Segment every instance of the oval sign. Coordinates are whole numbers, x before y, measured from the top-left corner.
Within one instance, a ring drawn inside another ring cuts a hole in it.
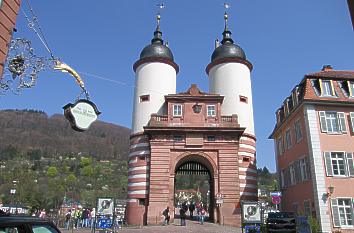
[[[69,103],[63,107],[65,116],[68,120],[69,121],[72,128],[77,131],[82,132],[87,130],[94,121],[96,121],[98,116],[101,112],[99,112],[95,104],[92,102],[88,100],[84,99],[80,99],[73,104]]]

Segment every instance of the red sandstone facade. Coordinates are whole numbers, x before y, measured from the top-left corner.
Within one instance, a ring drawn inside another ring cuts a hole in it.
[[[285,100],[282,106],[277,112],[277,123],[271,137],[275,141],[277,170],[279,177],[279,181],[283,197],[281,207],[281,211],[293,211],[300,215],[314,216],[320,222],[322,232],[333,232],[337,230],[344,232],[354,232],[353,212],[354,194],[354,169],[353,159],[354,147],[354,71],[336,71],[326,65],[322,71],[306,75],[299,85],[294,88],[291,95]]]
[[[131,148],[129,160],[127,218],[128,224],[161,224],[162,211],[169,205],[174,210],[175,175],[178,168],[187,162],[196,162],[206,167],[210,175],[211,208],[210,217],[216,223],[237,226],[241,226],[241,217],[240,200],[257,200],[257,189],[255,155],[255,135],[244,135],[244,129],[237,123],[237,115],[227,116],[221,116],[220,109],[224,97],[216,94],[209,94],[201,92],[194,84],[190,89],[185,93],[166,95],[165,99],[166,115],[151,115],[151,119],[141,134],[131,135]],[[223,195],[224,202],[219,208],[215,204],[215,197],[219,192]],[[207,106],[214,106],[215,112],[210,113]],[[176,105],[181,106],[181,112],[176,114]],[[195,110],[195,106],[201,106],[200,112]]]
[[[0,79],[2,77],[5,62],[8,50],[8,43],[10,42],[13,31],[14,25],[15,27],[17,15],[20,7],[20,0],[1,0],[0,3]]]

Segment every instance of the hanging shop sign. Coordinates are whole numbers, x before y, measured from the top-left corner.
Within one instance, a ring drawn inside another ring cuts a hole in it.
[[[241,211],[242,209],[242,221],[244,224],[251,223],[262,223],[262,219],[261,208],[260,204],[258,202],[250,201],[244,201],[240,204],[242,205]]]
[[[97,120],[97,118],[100,113],[94,103],[88,100],[84,99],[80,99],[73,104],[69,103],[63,107],[65,116],[68,120],[69,121],[72,128],[77,131],[82,132],[88,130],[90,126],[93,122]]]

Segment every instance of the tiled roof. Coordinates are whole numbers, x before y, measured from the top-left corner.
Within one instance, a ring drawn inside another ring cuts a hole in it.
[[[306,74],[305,77],[312,77],[317,78],[315,77],[322,78],[341,79],[354,79],[354,71],[344,71],[332,70],[329,70],[325,71],[321,71],[319,72]]]

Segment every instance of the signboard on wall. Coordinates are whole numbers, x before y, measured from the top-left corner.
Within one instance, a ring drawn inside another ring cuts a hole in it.
[[[97,205],[97,215],[112,215],[113,217],[114,209],[114,199],[112,198],[98,198]]]
[[[243,201],[242,203],[241,201],[242,219],[242,223],[246,224],[249,223],[262,223],[262,219],[261,208],[260,203],[252,201]]]

